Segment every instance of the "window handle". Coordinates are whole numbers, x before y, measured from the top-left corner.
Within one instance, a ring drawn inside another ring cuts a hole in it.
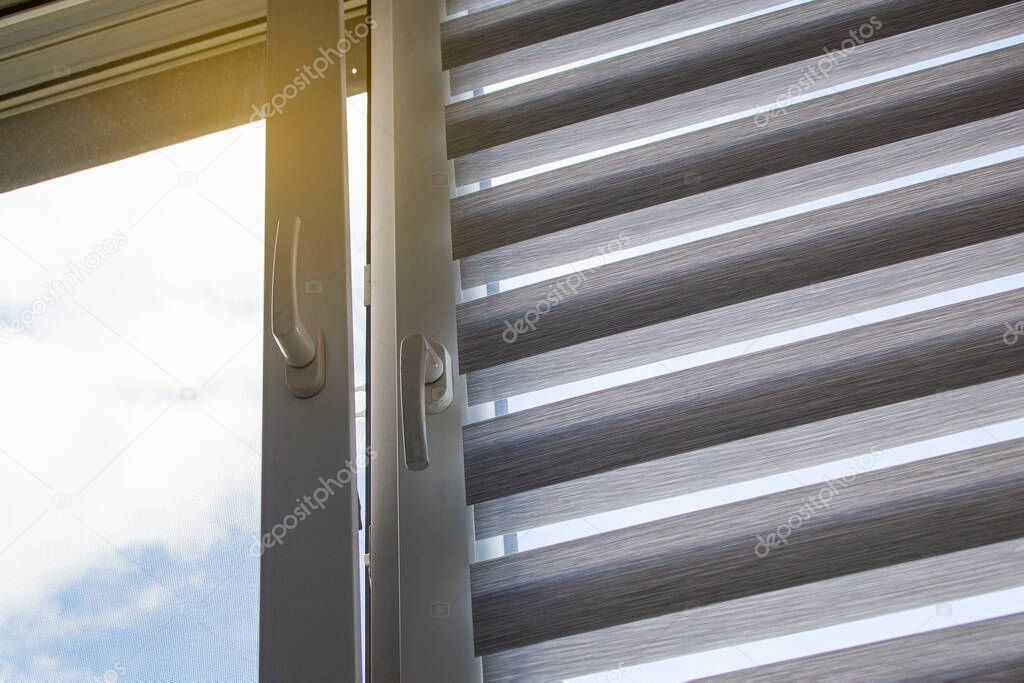
[[[440,413],[452,403],[453,397],[452,359],[446,348],[438,342],[432,342],[421,334],[412,334],[403,339],[400,350],[399,393],[401,419],[406,465],[411,470],[418,471],[427,469],[429,462],[426,415]]]
[[[326,370],[324,337],[320,330],[311,331],[303,320],[298,307],[297,274],[299,241],[301,229],[301,218],[294,216],[277,221],[272,273],[271,306],[273,336],[286,361],[286,384],[293,394],[300,398],[308,398],[317,394],[324,387]]]

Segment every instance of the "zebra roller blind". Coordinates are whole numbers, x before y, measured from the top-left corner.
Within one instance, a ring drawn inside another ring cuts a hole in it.
[[[479,558],[472,568],[475,643],[488,681],[546,681],[635,668],[637,680],[659,680],[657,664],[811,631],[810,645],[767,661],[754,657],[709,669],[675,669],[672,680],[719,673],[728,680],[943,678],[1023,675],[1024,493],[1024,3],[1001,0],[509,0],[448,0],[439,52],[452,89],[446,108],[453,250],[462,274],[463,300],[458,309],[461,370],[467,381],[471,416],[463,431],[467,500],[474,508]],[[871,620],[926,609],[943,618],[892,637],[871,634]],[[855,633],[842,645],[828,633]]]

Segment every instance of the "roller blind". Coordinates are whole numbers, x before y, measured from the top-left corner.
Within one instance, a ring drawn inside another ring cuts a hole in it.
[[[1024,480],[1024,259],[1024,2],[902,0],[448,1],[439,57],[451,85],[446,111],[453,257],[461,265],[463,300],[458,309],[460,371],[466,376],[471,416],[463,431],[467,495],[480,541],[599,518],[608,523],[518,551],[515,545],[472,566],[475,643],[487,681],[559,680],[832,626],[1021,587]],[[757,667],[749,661],[727,676],[745,680],[967,677],[1021,672],[1021,617],[1012,614]],[[766,494],[737,494],[749,482],[848,461],[866,463],[846,479],[779,485]],[[826,489],[829,502],[792,520]],[[688,508],[684,497],[730,491]]]

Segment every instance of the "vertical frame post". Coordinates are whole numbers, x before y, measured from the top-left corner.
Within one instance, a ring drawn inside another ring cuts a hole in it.
[[[353,387],[345,129],[344,17],[339,0],[269,0],[267,39],[268,72],[266,256],[262,518],[264,541],[261,565],[260,680],[269,683],[289,681],[360,681],[359,572],[355,442],[353,428]],[[291,216],[301,217],[301,237],[296,261],[298,300],[301,317],[325,335],[326,382],[321,392],[310,398],[297,398],[285,385],[285,359],[272,337],[271,302],[274,239],[277,222]]]
[[[371,219],[373,278],[371,305],[373,339],[371,408],[375,416],[370,439],[379,456],[374,466],[371,520],[371,680],[380,683],[402,680],[470,683],[481,680],[480,662],[474,655],[469,569],[473,556],[472,510],[466,505],[461,430],[466,398],[464,378],[457,381],[455,403],[443,412],[426,418],[431,464],[421,472],[407,469],[397,427],[398,348],[403,337],[420,333],[447,346],[458,368],[455,312],[460,284],[457,265],[452,260],[449,207],[450,169],[446,153],[444,113],[446,89],[441,65],[440,34],[444,0],[374,0],[371,9],[376,25],[372,42],[373,86],[371,93]]]

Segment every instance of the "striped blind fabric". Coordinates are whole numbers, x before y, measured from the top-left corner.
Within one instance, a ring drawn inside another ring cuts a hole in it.
[[[458,309],[459,359],[473,416],[463,429],[466,485],[479,540],[551,530],[584,518],[604,521],[555,541],[477,562],[472,569],[475,641],[487,681],[563,680],[1020,588],[1024,572],[1024,274],[1024,3],[995,0],[508,0],[448,0],[440,56],[452,87],[445,118],[454,185],[451,207],[453,256],[460,264],[464,296]],[[772,663],[744,661],[726,680],[962,679],[1024,676],[1024,622],[1008,608],[1006,614]],[[841,479],[793,480],[758,495],[736,493],[751,482],[848,461],[863,465]],[[679,501],[717,491],[698,505]]]

